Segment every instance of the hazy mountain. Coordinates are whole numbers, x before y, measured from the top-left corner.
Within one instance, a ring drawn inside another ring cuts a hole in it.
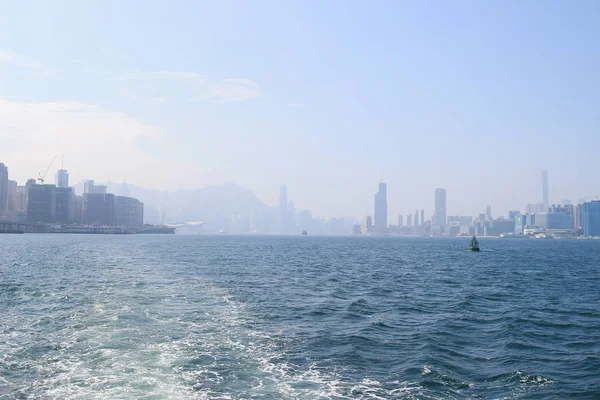
[[[232,219],[248,220],[252,212],[256,214],[268,212],[271,208],[264,204],[250,191],[235,184],[231,183],[192,190],[180,189],[174,192],[163,192],[138,186],[133,184],[107,182],[107,192],[136,198],[144,203],[145,215],[145,223],[160,223],[164,217],[164,222],[206,222],[205,230],[210,231],[228,228],[231,223]],[[83,194],[83,182],[74,187],[77,194]]]

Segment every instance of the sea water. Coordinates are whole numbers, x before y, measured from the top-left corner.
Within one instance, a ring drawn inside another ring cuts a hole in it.
[[[481,253],[467,252],[469,239],[418,238],[135,235],[25,235],[0,235],[0,399],[495,399],[600,398],[600,241],[504,239],[480,239]]]

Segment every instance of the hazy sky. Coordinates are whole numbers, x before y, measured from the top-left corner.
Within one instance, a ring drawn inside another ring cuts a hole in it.
[[[448,214],[477,214],[489,203],[495,215],[541,200],[540,170],[549,169],[550,202],[600,195],[598,156],[600,145],[600,1],[301,1],[169,1],[0,1],[0,161],[8,164],[11,177],[21,182],[45,169],[55,154],[63,154],[73,183],[85,179],[126,181],[161,190],[234,182],[252,190],[265,202],[276,206],[280,184],[287,183],[290,200],[320,216],[372,215],[374,196],[379,180],[387,181],[390,220],[422,207],[431,215],[435,186],[448,189]]]

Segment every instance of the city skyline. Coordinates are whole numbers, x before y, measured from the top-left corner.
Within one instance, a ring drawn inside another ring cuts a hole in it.
[[[555,202],[549,200],[548,177],[548,170],[541,170],[540,200],[536,203],[526,203],[524,206],[512,208],[525,213],[540,212],[551,205],[570,205],[574,201],[570,199],[565,199]],[[390,203],[387,198],[387,184],[382,182],[379,185],[384,205],[382,206],[385,211],[385,219],[388,224],[393,224],[398,215],[406,215],[402,212],[397,214],[389,211],[389,208],[395,210],[399,209],[410,210],[411,206],[399,206],[397,202],[392,199]],[[441,189],[437,188],[431,213],[434,219],[437,211],[436,207],[437,191],[440,190],[444,192],[441,202],[445,204],[444,209],[444,214],[446,221],[449,216],[477,216],[482,210],[473,210],[467,213],[461,213],[454,210],[447,211],[447,200],[445,197],[445,188]],[[292,202],[287,203],[287,185],[280,185],[278,203],[268,205],[281,209],[286,213],[288,207],[292,207],[292,211],[309,210],[305,208],[295,208]],[[58,169],[54,175],[53,183],[58,187],[69,187],[69,175],[68,169]],[[340,217],[333,215],[319,215],[311,211],[311,215],[318,218],[354,218],[360,220],[367,214],[371,214],[371,212],[364,213],[360,215],[343,215]],[[419,207],[415,213],[409,213],[412,215],[411,224],[423,224],[424,220],[425,209],[421,208],[419,217]],[[589,196],[591,197],[578,198],[575,204],[581,204],[586,201],[596,200],[599,196]],[[491,216],[491,205],[485,205],[485,211],[484,215]],[[511,216],[512,209],[505,212],[498,213],[499,216]],[[79,184],[86,184],[95,180],[86,179]],[[3,163],[5,172],[9,169]],[[545,200],[550,202],[548,205],[543,204]],[[296,193],[295,196],[301,197],[301,193]],[[377,202],[378,194],[375,194],[375,201]],[[10,181],[14,181],[12,172]],[[0,191],[4,189],[0,186]],[[375,215],[375,210],[371,215]],[[42,173],[38,174],[41,178]]]
[[[492,214],[492,205],[488,204],[478,217],[466,215],[448,215],[446,188],[438,188],[434,190],[435,209],[430,220],[425,221],[423,209],[408,214],[406,227],[400,214],[397,219],[398,224],[394,225],[388,218],[387,183],[380,182],[374,198],[374,219],[369,215],[362,217],[362,224],[354,217],[322,219],[313,217],[311,210],[297,210],[288,196],[287,185],[281,185],[278,207],[270,207],[259,203],[249,207],[245,206],[229,213],[212,215],[217,218],[201,222],[221,232],[252,233],[305,234],[308,229],[317,234],[368,234],[385,235],[452,236],[468,234],[488,236],[513,235],[551,235],[561,237],[580,236],[596,236],[600,232],[599,201],[579,201],[574,206],[570,200],[563,200],[563,204],[544,205],[549,200],[548,173],[545,169],[542,173],[542,202],[526,204],[524,213],[518,210],[510,210],[507,216]],[[114,224],[122,229],[140,229],[144,222],[144,203],[135,198],[129,197],[129,187],[124,182],[117,196],[108,189],[108,185],[97,185],[94,180],[86,180],[82,187],[83,193],[80,197],[72,186],[68,186],[68,171],[62,167],[55,173],[55,184],[45,183],[47,171],[37,179],[29,179],[23,187],[10,178],[8,166],[0,162],[0,221],[18,223],[65,224],[69,226],[100,226],[109,227]],[[156,202],[149,209],[156,216]],[[161,202],[163,224],[165,202]],[[227,202],[231,200],[223,197],[214,200]],[[44,229],[34,224],[30,229]]]

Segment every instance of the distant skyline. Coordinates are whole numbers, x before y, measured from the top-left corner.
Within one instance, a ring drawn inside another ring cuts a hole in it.
[[[0,160],[20,184],[44,171],[53,156],[64,154],[71,184],[92,178],[98,182],[128,182],[159,190],[192,189],[232,182],[251,190],[264,204],[278,205],[281,186],[285,184],[297,210],[310,209],[316,217],[373,216],[373,195],[380,180],[387,183],[388,224],[421,208],[428,217],[434,212],[434,188],[447,189],[447,215],[476,215],[491,203],[495,217],[542,200],[541,170],[548,170],[549,203],[600,195],[595,152],[599,148],[600,68],[600,2],[583,0],[576,2],[552,1],[454,2],[384,1],[375,3],[331,1],[321,3],[276,1],[238,2],[115,2],[33,2],[3,1],[0,16]],[[49,181],[61,165],[56,162]]]

